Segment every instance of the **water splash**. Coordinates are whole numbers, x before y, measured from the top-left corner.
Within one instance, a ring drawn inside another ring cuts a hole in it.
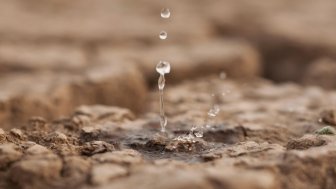
[[[194,137],[201,138],[204,136],[204,130],[206,129],[210,129],[212,124],[213,124],[214,119],[217,117],[221,110],[220,107],[218,100],[219,97],[222,96],[226,96],[226,95],[231,93],[231,91],[229,90],[225,90],[224,92],[216,94],[211,94],[211,102],[212,104],[205,117],[204,122],[203,124],[199,125],[195,125],[190,129],[189,134],[190,135]],[[219,75],[219,77],[221,80],[225,80],[227,78],[227,74],[225,72],[221,72]]]
[[[165,74],[169,74],[170,72],[170,63],[165,61],[160,61],[157,65],[156,67],[156,71],[160,74],[158,81],[159,94],[160,98],[160,118],[161,132],[165,132],[165,129],[168,122],[166,115],[165,117],[164,102],[164,96],[165,78]]]
[[[208,117],[209,117],[213,118],[217,116],[220,111],[220,109],[219,105],[215,104],[214,104],[210,110],[208,112]]]

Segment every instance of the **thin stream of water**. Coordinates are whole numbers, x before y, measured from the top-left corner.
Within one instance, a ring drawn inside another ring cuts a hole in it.
[[[161,132],[165,132],[166,130],[166,126],[168,122],[167,118],[165,114],[164,105],[164,96],[165,78],[165,74],[171,73],[170,72],[170,63],[166,61],[161,61],[157,64],[156,69],[156,70],[160,75],[158,81],[159,94],[160,110],[160,120]],[[165,19],[167,19],[169,18],[171,14],[169,9],[167,8],[165,8],[161,10],[161,17]],[[168,34],[166,31],[162,30],[159,35],[159,38],[162,40],[166,40],[168,36]]]

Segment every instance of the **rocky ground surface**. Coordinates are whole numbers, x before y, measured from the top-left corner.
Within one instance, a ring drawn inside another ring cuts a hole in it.
[[[0,187],[5,188],[123,188],[298,188],[333,188],[335,184],[336,141],[335,134],[336,118],[335,112],[336,92],[328,92],[316,87],[305,88],[292,84],[275,85],[267,81],[257,79],[249,82],[225,80],[214,77],[208,77],[183,82],[166,90],[166,107],[169,123],[165,134],[160,133],[159,121],[157,115],[157,94],[153,92],[149,101],[149,112],[137,117],[130,109],[112,106],[95,105],[81,106],[70,116],[50,122],[40,117],[33,117],[21,127],[8,130],[0,130],[0,154],[1,176]],[[207,113],[215,104],[220,110],[217,116],[209,117]],[[203,137],[195,137],[201,129],[204,133]],[[197,130],[191,129],[197,125]]]
[[[50,189],[73,188],[93,189],[158,188],[169,189],[196,188],[208,189],[228,188],[275,189],[336,188],[336,91],[336,63],[335,18],[336,3],[332,0],[261,0],[257,2],[246,0],[159,1],[145,0],[134,1],[126,0],[79,0],[75,1],[55,0],[8,0],[0,3],[0,188],[27,189]],[[167,77],[167,86],[165,90],[165,109],[169,120],[166,133],[160,133],[156,65],[160,59],[171,61],[172,71]],[[159,13],[163,7],[170,7],[173,15],[169,20],[160,20]],[[168,39],[163,42],[158,39],[158,33],[163,29],[168,32]]]

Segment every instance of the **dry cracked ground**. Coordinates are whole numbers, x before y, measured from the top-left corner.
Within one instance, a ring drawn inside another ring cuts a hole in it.
[[[2,0],[0,4],[0,189],[59,189],[63,188],[96,189],[185,189],[242,189],[332,189],[336,187],[336,43],[334,35],[336,31],[336,2],[332,0],[260,0],[255,2],[248,0],[186,0],[182,1],[122,0],[74,0]],[[166,133],[160,133],[156,64],[161,58],[171,62],[172,72],[167,77],[167,85],[165,91],[165,109],[169,120]],[[173,15],[169,20],[160,20],[159,13],[163,7],[170,7]],[[158,33],[163,29],[168,31],[168,40],[163,42],[158,39]],[[209,117],[208,112],[215,106],[220,111],[216,117]],[[203,138],[196,137],[199,130],[203,130]]]

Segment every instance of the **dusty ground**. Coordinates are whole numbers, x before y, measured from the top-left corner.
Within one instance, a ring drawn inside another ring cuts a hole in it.
[[[261,0],[257,2],[246,0],[159,1],[141,0],[136,2],[128,0],[78,0],[74,1],[56,0],[4,0],[0,6],[0,188],[26,189],[67,188],[99,189],[152,188],[182,189],[187,188],[213,189],[224,188],[278,189],[335,188],[336,182],[336,91],[336,60],[335,21],[336,3],[332,0]],[[158,76],[154,69],[157,62],[162,59],[170,61],[172,65],[172,73],[167,76],[167,87],[165,91],[166,111],[169,120],[166,134],[159,133],[157,81]],[[160,20],[159,13],[164,6],[172,9],[172,18],[167,21]],[[158,39],[158,34],[163,28],[169,32],[168,40],[163,42]],[[217,116],[211,118],[206,114],[215,104],[220,110]],[[204,137],[196,137],[198,131],[204,131]],[[225,72],[228,78],[220,78],[220,72]]]

